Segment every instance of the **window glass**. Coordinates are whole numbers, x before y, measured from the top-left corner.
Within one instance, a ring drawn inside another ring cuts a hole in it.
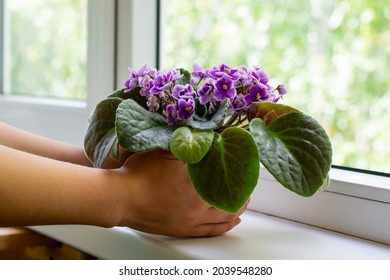
[[[188,0],[177,1],[171,0],[163,0],[161,12],[161,40],[160,61],[161,68],[180,67],[190,69],[193,61],[206,68],[225,62],[233,67],[257,65],[263,68],[274,81],[275,86],[281,83],[286,84],[289,91],[283,102],[288,105],[293,106],[313,116],[324,126],[331,138],[334,152],[334,164],[338,165],[379,172],[390,173],[390,108],[389,74],[390,70],[390,33],[389,29],[390,9],[385,0],[298,0],[294,1],[280,0],[265,1],[251,0],[200,0],[196,1]]]
[[[2,92],[9,95],[21,95],[75,99],[86,99],[86,70],[87,36],[87,0],[3,0],[2,31],[3,44],[1,48],[3,61],[2,66]]]

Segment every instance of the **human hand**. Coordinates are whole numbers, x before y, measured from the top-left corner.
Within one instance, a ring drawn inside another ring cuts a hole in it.
[[[133,153],[119,146],[119,150],[118,151],[119,155],[119,159],[117,160],[110,156],[109,156],[104,164],[103,168],[106,169],[113,169],[122,167],[129,157],[135,153]]]
[[[150,152],[133,154],[121,168],[117,170],[121,178],[122,202],[125,210],[119,224],[125,226],[145,232],[175,236],[214,236],[222,234],[230,230],[240,222],[239,216],[245,211],[247,204],[236,214],[227,213],[211,207],[199,197],[191,183],[188,174],[186,165],[176,159],[168,152],[159,150]]]

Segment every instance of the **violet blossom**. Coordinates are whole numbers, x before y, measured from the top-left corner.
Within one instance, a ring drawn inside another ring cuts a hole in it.
[[[198,65],[199,64],[194,63],[192,66],[193,67],[193,71],[191,73],[191,83],[196,86],[201,82],[201,80],[207,76],[207,74],[206,70],[205,70]]]
[[[148,77],[150,78],[154,78],[154,76],[157,72],[157,70],[150,67],[149,65],[145,64],[137,71],[131,68],[128,68],[129,72],[130,72],[129,77],[124,83],[125,88],[125,92],[128,92],[135,88],[136,86],[145,87],[146,85],[142,80]]]
[[[144,97],[149,111],[161,114],[166,118],[168,125],[182,125],[185,121],[190,120],[196,115],[196,104],[204,106],[200,111],[203,117],[207,115],[212,116],[220,106],[224,100],[228,99],[230,102],[228,109],[233,114],[241,115],[244,117],[238,119],[245,119],[245,115],[248,108],[253,102],[276,102],[286,94],[288,89],[283,85],[279,85],[276,89],[268,85],[269,79],[268,75],[260,67],[254,66],[252,70],[248,69],[245,65],[236,70],[225,64],[212,67],[210,70],[204,69],[194,62],[192,71],[188,82],[188,76],[185,76],[183,70],[174,69],[162,71],[159,71],[147,65],[142,66],[139,70],[134,70],[129,68],[130,73],[129,78],[124,82],[125,87],[124,92],[128,92],[137,87],[140,87],[140,95]]]
[[[215,97],[214,98],[214,93],[215,87],[212,81],[207,81],[207,82],[203,84],[201,88],[198,89],[199,100],[201,104],[206,104],[213,100]]]
[[[238,94],[233,100],[230,106],[234,111],[238,113],[243,113],[247,111],[248,105],[244,98],[244,95],[242,94]]]
[[[249,94],[245,95],[244,98],[245,102],[248,104],[252,104],[253,102],[260,101],[265,101],[269,99],[269,94],[268,89],[265,85],[261,84],[256,84],[258,85],[252,85],[249,89]]]
[[[177,112],[177,108],[175,104],[170,104],[166,106],[167,121],[168,125],[175,125],[179,124],[180,120],[178,119]]]
[[[223,78],[228,78],[233,80],[237,80],[239,78],[239,74],[237,69],[233,69],[229,66],[225,64],[221,64],[219,67],[215,67],[215,66],[208,72],[209,76],[215,79]]]
[[[227,98],[231,99],[235,97],[236,93],[236,90],[234,86],[233,80],[226,77],[223,77],[217,81],[215,85],[216,89],[214,94],[217,101],[222,101],[226,99]]]
[[[176,85],[173,87],[172,94],[173,97],[178,100],[179,99],[194,99],[196,96],[194,91],[191,85],[187,84],[188,85]]]
[[[254,67],[256,70],[251,72],[251,76],[253,79],[253,80],[258,82],[264,84],[264,85],[268,83],[269,79],[269,78],[265,71],[264,71],[260,68],[256,66]]]
[[[177,80],[181,78],[182,76],[178,70],[174,69],[163,73],[159,73],[154,80],[154,84],[150,91],[151,94],[159,94],[169,87]]]
[[[251,84],[253,80],[252,76],[251,76],[250,72],[247,67],[243,66],[241,66],[238,70],[239,75],[239,79],[238,79],[241,84]]]
[[[158,111],[160,107],[160,100],[158,96],[154,95],[149,95],[147,99],[147,105],[149,109],[149,111],[154,112]]]
[[[190,119],[194,115],[195,109],[195,103],[193,99],[189,99],[187,100],[183,99],[179,99],[177,105],[177,115],[179,119],[183,121],[186,120]]]

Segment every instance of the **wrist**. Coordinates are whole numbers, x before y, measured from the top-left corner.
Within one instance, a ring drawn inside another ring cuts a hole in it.
[[[99,173],[100,192],[102,201],[98,202],[99,206],[99,220],[98,222],[100,226],[108,228],[116,226],[122,226],[131,224],[130,220],[134,211],[131,207],[136,203],[133,200],[134,194],[132,194],[135,185],[134,178],[130,178],[129,174],[124,171],[122,167],[118,169],[93,169]]]

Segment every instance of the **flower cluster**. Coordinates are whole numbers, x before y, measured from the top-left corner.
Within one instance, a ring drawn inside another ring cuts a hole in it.
[[[177,69],[165,70],[159,71],[147,65],[142,66],[139,70],[129,69],[130,73],[129,77],[124,84],[126,93],[137,87],[140,87],[140,94],[146,98],[149,111],[154,112],[161,112],[166,117],[168,125],[177,125],[193,118],[196,113],[196,106],[203,106],[209,115],[217,110],[222,102],[228,99],[230,109],[236,114],[244,114],[249,106],[254,102],[260,102],[264,101],[273,102],[277,102],[283,95],[287,93],[285,86],[281,85],[275,88],[269,85],[269,77],[263,70],[256,66],[251,70],[244,66],[237,69],[232,68],[224,63],[219,66],[215,66],[210,69],[203,69],[198,64],[193,64],[193,68],[189,79],[185,80],[183,72]]]

